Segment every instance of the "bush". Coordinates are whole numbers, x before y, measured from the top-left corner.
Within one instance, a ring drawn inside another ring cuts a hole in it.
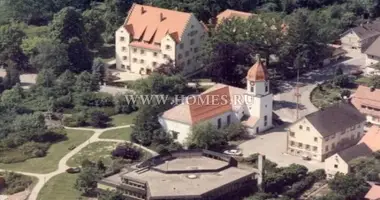
[[[299,196],[305,191],[311,187],[315,182],[316,178],[312,175],[308,175],[306,178],[293,184],[290,189],[283,194],[289,197],[295,198]]]
[[[352,81],[349,76],[345,75],[342,75],[335,77],[334,81],[334,85],[337,86],[345,88],[343,87],[349,87],[349,86],[352,82]]]
[[[114,106],[113,97],[111,94],[99,92],[98,93],[90,92],[85,92],[78,95],[78,96],[76,100],[76,105],[86,106],[91,107],[112,107]]]
[[[65,126],[72,127],[86,126],[87,124],[87,117],[85,113],[84,112],[74,113],[71,117],[65,117],[63,121],[63,123]]]
[[[318,169],[314,171],[310,173],[310,174],[316,178],[316,181],[318,181],[326,179],[326,175],[325,170],[321,169]]]
[[[7,194],[12,194],[17,193],[23,191],[29,187],[33,182],[31,177],[20,174],[15,173],[11,172],[6,172],[4,175],[6,191],[4,192]]]
[[[116,148],[116,149],[111,152],[112,156],[115,157],[120,157],[126,159],[134,160],[138,160],[140,158],[141,154],[141,152],[130,144],[129,143],[125,143],[121,145],[118,145]]]
[[[135,106],[133,103],[134,102],[128,102],[126,99],[125,95],[129,95],[127,94],[123,95],[117,95],[114,97],[115,111],[118,113],[123,113],[128,114],[132,112],[137,110],[136,104]]]
[[[341,97],[343,98],[345,97],[349,98],[351,95],[351,91],[349,90],[345,90],[347,89],[343,90],[341,93]]]

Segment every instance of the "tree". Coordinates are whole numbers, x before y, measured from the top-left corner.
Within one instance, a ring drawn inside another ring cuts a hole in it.
[[[94,127],[103,128],[108,126],[108,122],[110,121],[110,117],[103,112],[101,111],[94,111],[90,113],[90,125]]]
[[[92,72],[93,76],[99,77],[97,78],[100,80],[101,84],[103,84],[105,80],[106,71],[106,67],[104,62],[100,59],[98,58],[94,60],[92,67]]]
[[[246,136],[248,135],[248,133],[246,127],[240,123],[234,123],[236,124],[231,124],[227,127],[223,129],[223,131],[226,135],[228,141],[232,140],[236,140],[241,139]]]
[[[113,150],[111,154],[112,154],[113,157],[121,157],[125,159],[136,160],[137,160],[140,158],[141,154],[141,152],[137,149],[133,147],[130,143],[125,143],[121,145],[118,145],[115,150]]]
[[[158,72],[156,73],[169,76],[172,76],[178,74],[182,71],[183,67],[175,64],[172,59],[168,61],[170,62],[161,64],[156,68],[155,67],[154,72]]]
[[[36,84],[43,87],[53,87],[55,83],[56,77],[54,72],[53,69],[52,69],[46,68],[48,69],[43,69],[38,73],[37,77]]]
[[[65,44],[69,44],[70,39],[75,38],[77,38],[82,41],[86,41],[85,39],[86,35],[85,31],[83,18],[81,14],[74,9],[76,8],[70,7],[66,7],[59,11],[58,13],[54,15],[54,19],[50,25],[50,34],[51,38],[56,39],[61,42]]]
[[[44,39],[39,41],[36,45],[35,50],[30,50],[33,52],[31,56],[30,61],[31,65],[36,69],[40,70],[47,69],[52,69],[56,75],[58,75],[65,71],[69,67],[70,63],[69,61],[67,45],[61,43],[55,40],[48,39]]]
[[[86,45],[83,40],[81,40],[77,37],[72,37],[68,42],[68,57],[70,62],[70,66],[69,68],[71,71],[75,73],[79,73],[83,71],[88,71],[91,69],[92,63],[92,56]]]
[[[39,53],[38,52],[37,46],[41,43],[48,42],[46,43],[50,43],[53,41],[49,38],[48,38],[40,36],[35,36],[37,37],[28,37],[23,39],[22,42],[21,47],[23,51],[24,54],[30,58],[30,57],[35,55]]]
[[[380,76],[378,75],[375,75],[371,76],[369,81],[368,84],[370,87],[374,87],[375,88],[380,89]]]
[[[87,168],[83,168],[82,172],[79,175],[76,181],[74,186],[75,188],[76,189],[80,191],[84,194],[86,194],[93,190],[97,187],[97,181],[100,180],[101,176],[101,173],[94,167],[85,167]]]
[[[99,200],[126,200],[126,199],[122,192],[116,191],[106,191],[108,192],[104,192],[100,194]]]
[[[6,74],[3,80],[3,85],[4,89],[9,89],[11,88],[18,83],[20,83],[20,74],[19,70],[13,67],[9,67],[11,68],[6,68]]]
[[[210,123],[199,123],[192,127],[192,131],[187,140],[188,145],[193,148],[197,148],[215,150],[219,150],[219,151],[226,147],[228,143],[227,139],[223,133]]]
[[[95,91],[99,90],[99,85],[97,80],[95,79],[94,81],[94,77],[89,72],[85,71],[83,72],[77,76],[77,80],[76,80],[74,88],[75,88],[75,91],[80,92],[84,92]]]
[[[168,95],[172,97],[176,96],[174,95],[179,95],[186,94],[188,88],[186,79],[183,77],[179,75],[173,76],[168,76],[155,73],[154,73],[147,78],[137,80],[134,85],[134,89],[140,94],[148,95],[149,94],[153,94]]]
[[[64,95],[68,94],[69,92],[73,92],[73,87],[75,86],[76,80],[75,74],[68,70],[67,70],[59,76],[56,80],[56,86],[59,92]]]
[[[83,13],[84,25],[89,48],[94,49],[101,47],[103,45],[104,41],[101,35],[105,30],[106,26],[104,20],[102,19],[102,15],[103,15],[102,11],[96,8],[92,8],[94,9],[87,10]]]
[[[115,111],[118,113],[123,113],[128,114],[136,110],[137,110],[137,108],[133,101],[127,101],[127,98],[131,97],[134,94],[128,93],[124,93],[126,94],[116,94],[114,98]]]
[[[369,186],[364,179],[357,177],[352,174],[350,174],[344,175],[339,173],[335,175],[334,179],[333,179],[328,183],[331,190],[333,190],[335,193],[344,197],[344,199],[350,200],[363,199],[365,195],[368,191],[369,190]]]
[[[6,25],[0,26],[0,65],[12,67],[15,67],[19,69],[25,69],[27,66],[27,58],[24,54],[20,46],[21,46],[22,40],[25,36],[25,34],[17,25],[13,24],[8,24],[10,25]]]
[[[2,94],[1,97],[1,101],[3,105],[8,106],[14,106],[20,103],[21,103],[25,96],[24,92],[20,85],[21,84],[16,84],[13,88],[9,90],[5,90]]]

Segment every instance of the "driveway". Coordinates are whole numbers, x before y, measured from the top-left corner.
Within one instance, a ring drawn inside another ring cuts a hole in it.
[[[365,60],[365,56],[360,54],[353,58],[325,67],[321,69],[314,70],[308,73],[301,75],[299,80],[300,86],[298,90],[299,96],[299,101],[298,108],[299,118],[308,114],[314,112],[318,110],[310,101],[310,94],[313,89],[317,86],[317,84],[330,79],[333,78],[337,65],[342,65],[343,73],[348,73],[353,70],[358,69],[364,70]],[[295,87],[297,83],[296,78],[292,80],[288,80],[280,81],[279,88],[280,92],[274,96],[274,111],[283,121],[292,122],[297,121],[297,108],[296,87]]]
[[[276,163],[281,167],[284,167],[294,163],[297,164],[303,165],[310,170],[322,169],[324,168],[324,164],[320,162],[316,161],[306,161],[301,159],[303,158],[285,154],[286,150],[286,131],[282,128],[275,128],[265,134],[261,135],[257,135],[257,137],[253,139],[246,141],[238,146],[242,151],[244,157],[248,156],[255,153],[259,153],[265,155],[267,159]]]

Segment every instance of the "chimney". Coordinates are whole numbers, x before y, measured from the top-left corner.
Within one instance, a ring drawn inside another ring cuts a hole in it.
[[[141,14],[144,14],[146,11],[142,5],[141,10]]]
[[[161,22],[165,20],[167,18],[163,16],[163,13],[160,13],[160,20]]]

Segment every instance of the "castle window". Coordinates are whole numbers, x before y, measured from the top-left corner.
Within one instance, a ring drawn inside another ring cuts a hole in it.
[[[231,122],[231,115],[228,115],[227,118],[227,124],[228,126]]]
[[[251,87],[251,92],[254,92],[254,87]]]
[[[266,84],[265,87],[265,92],[268,92],[269,88],[268,84]]]

